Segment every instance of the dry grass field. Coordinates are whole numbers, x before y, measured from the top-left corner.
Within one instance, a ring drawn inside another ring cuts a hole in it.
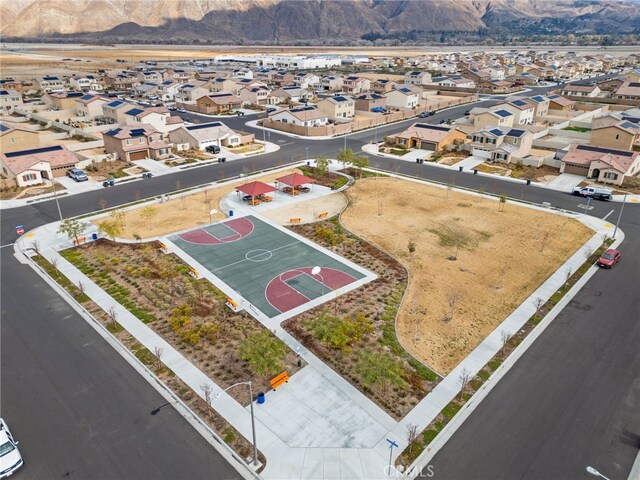
[[[297,168],[261,176],[251,176],[243,180],[222,186],[214,186],[206,190],[195,193],[188,193],[172,197],[169,201],[162,203],[157,203],[152,206],[154,213],[150,218],[146,216],[144,207],[137,208],[126,212],[124,219],[124,226],[119,238],[134,239],[136,234],[143,238],[151,238],[209,223],[213,221],[224,219],[227,215],[221,212],[219,206],[221,199],[229,193],[234,191],[236,186],[256,180],[271,184],[276,178],[296,172],[301,173]],[[106,219],[102,218],[91,221],[97,225]],[[210,218],[209,212],[214,209],[219,211]]]
[[[501,213],[498,201],[398,179],[386,178],[369,178],[360,180],[345,192],[352,202],[340,218],[345,227],[395,256],[408,268],[410,276],[408,291],[398,316],[397,332],[404,346],[439,373],[446,374],[493,330],[594,233],[576,220],[507,203]],[[409,242],[416,244],[414,254],[409,253]]]

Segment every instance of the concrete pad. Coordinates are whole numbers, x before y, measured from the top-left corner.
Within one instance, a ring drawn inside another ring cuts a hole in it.
[[[487,160],[478,157],[472,156],[464,159],[452,165],[452,168],[456,168],[463,167],[463,169],[471,170],[484,163]]]
[[[265,404],[255,407],[256,417],[290,447],[313,447],[370,448],[382,438],[388,429],[364,409],[359,406],[322,374],[311,366],[307,366],[291,378],[288,383],[280,387],[274,392],[267,393]]]
[[[569,192],[580,183],[586,179],[586,177],[573,174],[563,173],[548,183],[547,186],[556,190],[565,191]]]

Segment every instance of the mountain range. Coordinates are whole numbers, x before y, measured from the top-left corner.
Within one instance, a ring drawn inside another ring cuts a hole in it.
[[[362,38],[381,38],[409,32],[488,32],[524,29],[533,33],[640,33],[640,0],[138,0],[12,0],[0,3],[0,34],[5,38],[53,38],[78,37],[85,41],[142,40],[146,41],[174,39],[207,43],[243,43],[258,42],[278,44],[302,40],[328,40],[355,41]]]

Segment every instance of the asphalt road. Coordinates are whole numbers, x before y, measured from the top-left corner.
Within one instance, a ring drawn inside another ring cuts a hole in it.
[[[171,408],[163,407],[156,416],[150,413],[166,402],[44,282],[27,267],[20,264],[12,257],[16,225],[23,225],[29,230],[58,219],[55,201],[48,201],[3,211],[0,221],[2,326],[2,347],[1,410],[21,444],[27,466],[14,478],[50,478],[61,476],[84,478],[235,478],[233,469]],[[323,141],[306,141],[272,133],[270,139],[282,148],[273,154],[199,168],[60,199],[60,206],[65,217],[99,210],[98,200],[105,199],[109,207],[220,179],[302,158],[308,145],[310,158],[321,154],[333,158],[345,143],[359,153],[363,143],[374,140],[375,132],[363,132],[351,136]],[[371,164],[384,169],[537,202],[548,201],[554,205],[576,210],[583,200],[560,192],[423,165],[411,164],[401,160],[370,157]],[[576,422],[584,423],[585,429],[598,427],[600,416],[607,416],[607,422],[626,423],[626,408],[595,403],[590,415],[566,423],[565,444],[558,444],[557,451],[570,453],[568,445],[580,441],[588,451],[606,450],[609,441],[597,435],[585,435]],[[637,268],[625,269],[627,258],[612,272],[599,272],[597,280],[610,273],[628,288],[624,300],[635,298],[636,304],[626,305],[616,297],[602,301],[604,311],[626,313],[628,324],[637,307],[637,297],[629,294],[637,277]],[[614,364],[617,351],[636,338],[629,329],[608,329],[611,348],[596,355],[585,355],[583,362],[590,372],[599,372],[600,364]],[[618,368],[592,378],[590,396],[604,396],[612,383],[630,391],[631,379],[638,384],[638,368]],[[636,255],[640,232],[628,219],[637,218],[638,208],[628,204],[622,226],[627,234],[624,251],[625,257]],[[522,452],[513,443],[503,442],[502,448],[511,448],[513,464],[503,464],[495,478],[518,478],[518,471],[536,472],[517,462]],[[554,403],[548,412],[522,396],[521,416],[526,416],[535,425],[544,421],[557,407]],[[544,445],[549,441],[547,430],[528,431],[529,448],[541,458]],[[553,395],[581,398],[587,394],[571,382],[555,382]],[[427,120],[432,123],[461,116],[469,106],[460,106],[437,114]],[[614,208],[613,219],[621,205],[595,202],[591,215],[603,216]],[[416,121],[412,120],[377,129],[378,139]],[[583,329],[582,333],[592,342],[607,337],[597,330]],[[521,431],[503,424],[500,433],[515,439]],[[245,117],[226,121],[232,127],[248,130]],[[495,450],[487,448],[482,461],[491,465]],[[495,421],[503,412],[492,410],[482,418]],[[470,452],[458,450],[458,464],[474,465],[463,460]],[[569,323],[578,321],[568,308],[564,313]],[[632,409],[637,403],[637,395],[625,397]],[[621,465],[628,463],[628,455],[621,453]],[[528,94],[542,93],[547,89],[538,89]],[[574,364],[562,356],[568,368]],[[446,473],[447,462],[439,464]],[[482,103],[487,105],[498,100],[492,99]],[[482,446],[493,445],[485,439]]]

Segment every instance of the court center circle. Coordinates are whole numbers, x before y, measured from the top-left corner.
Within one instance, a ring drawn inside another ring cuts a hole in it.
[[[266,261],[272,258],[273,254],[270,250],[262,249],[255,249],[249,251],[245,254],[245,258],[250,261],[257,262],[261,262]]]

